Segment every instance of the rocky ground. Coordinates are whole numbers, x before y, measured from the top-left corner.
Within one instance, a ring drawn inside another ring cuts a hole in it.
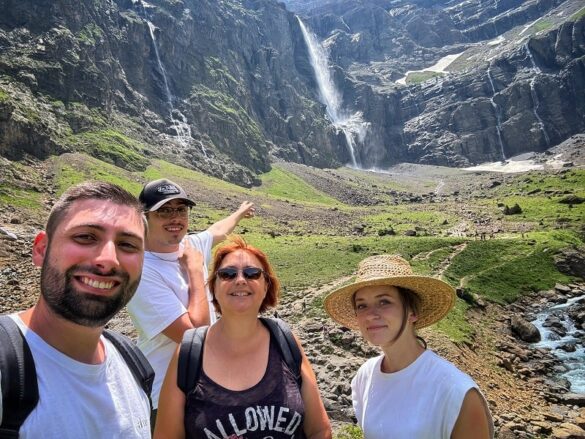
[[[572,395],[562,381],[555,381],[552,375],[562,367],[547,350],[534,350],[512,330],[513,316],[529,320],[540,305],[544,306],[546,301],[559,301],[585,293],[585,285],[558,286],[555,290],[539,293],[507,307],[490,303],[476,302],[468,317],[478,333],[470,343],[455,344],[442,334],[432,329],[422,330],[430,348],[452,361],[476,380],[487,397],[500,438],[552,437],[559,438],[585,437],[585,395]],[[308,305],[336,285],[331,284],[290,293],[277,310],[280,316],[293,324],[316,371],[326,406],[336,428],[352,421],[349,381],[365,358],[377,354],[375,349],[363,343],[358,335],[335,325],[319,310],[308,309]],[[44,216],[31,217],[15,207],[3,207],[0,211],[0,286],[1,295],[0,313],[12,312],[35,304],[38,291],[38,270],[31,264],[31,244],[37,231],[43,227]],[[453,179],[445,169],[432,176],[427,168],[424,175],[418,174],[416,165],[403,165],[392,170],[406,179],[432,180],[434,185],[423,184],[418,191],[394,193],[397,201],[413,197],[468,197],[474,190],[488,187],[495,180],[507,177],[469,172],[469,177]],[[365,206],[377,203],[374,191],[366,189],[371,182],[365,183],[345,169],[321,171],[295,165],[287,165],[289,170],[299,173],[322,191],[357,205]],[[315,214],[315,221],[323,221],[323,229],[337,218],[337,231],[351,231],[352,221],[350,217],[338,219],[339,212],[333,210],[317,213],[308,212],[301,207],[288,204],[277,221],[291,221]],[[22,184],[35,185],[44,195],[44,201],[48,208],[55,192],[51,177],[52,170],[50,164],[32,162],[38,174],[33,181],[21,178]],[[134,330],[123,311],[109,326],[131,335]],[[233,206],[238,202],[226,196],[214,202],[217,208]],[[339,179],[351,181],[349,185],[339,185]],[[462,196],[459,190],[467,184],[467,191]],[[213,201],[211,193],[199,195]]]

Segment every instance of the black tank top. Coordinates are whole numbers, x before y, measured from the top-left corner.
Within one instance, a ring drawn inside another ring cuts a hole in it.
[[[185,426],[186,438],[201,439],[305,439],[303,428],[304,407],[299,388],[293,375],[283,361],[277,346],[271,336],[270,340],[268,365],[264,375],[258,384],[248,389],[241,391],[228,390],[213,381],[201,370],[200,378],[193,392],[188,395],[185,408]]]

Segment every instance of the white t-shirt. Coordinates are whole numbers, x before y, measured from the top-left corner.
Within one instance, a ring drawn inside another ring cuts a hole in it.
[[[352,382],[352,394],[353,404],[357,419],[366,439],[449,439],[460,412],[464,397],[471,388],[478,388],[474,381],[451,363],[429,350],[425,350],[410,366],[395,373],[382,373],[381,366],[384,355],[370,359],[360,367]],[[493,423],[491,429],[493,436]]]
[[[18,315],[14,314],[10,316],[20,328],[31,350],[35,364],[39,393],[39,402],[20,428],[20,439],[56,438],[65,439],[94,438],[145,439],[150,438],[150,406],[148,398],[132,374],[121,355],[109,341],[102,336],[100,341],[104,344],[106,358],[103,363],[94,365],[79,362],[56,350],[25,325]]]
[[[161,332],[187,311],[189,292],[188,275],[182,269],[178,260],[181,250],[170,253],[161,253],[145,252],[144,264],[140,283],[134,296],[127,305],[130,316],[138,332],[138,339],[137,344],[151,364],[155,372],[152,394],[153,407],[157,409],[160,391],[170,361],[177,347],[176,343]],[[204,280],[207,284],[208,270],[207,266],[210,261],[213,236],[207,231],[194,235],[187,235],[186,239],[190,239],[191,245],[202,253],[204,258]],[[211,323],[216,320],[209,291],[206,285],[206,290],[209,302]]]

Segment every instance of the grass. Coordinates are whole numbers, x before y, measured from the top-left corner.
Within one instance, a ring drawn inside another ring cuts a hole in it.
[[[584,7],[570,17],[571,22],[572,21],[576,21],[581,18],[585,16],[585,7]]]
[[[0,103],[3,102],[8,101],[10,97],[10,95],[1,89],[0,90]]]
[[[504,239],[481,241],[471,241],[467,243],[466,250],[455,257],[444,274],[446,279],[453,285],[461,284],[470,291],[495,302],[503,304],[512,302],[522,294],[551,288],[557,282],[564,283],[571,282],[571,278],[558,272],[554,264],[553,257],[556,251],[577,240],[572,234],[551,235],[547,233],[539,236],[534,235],[532,240]]]
[[[566,204],[558,203],[562,197],[548,197],[542,196],[538,197],[512,196],[501,200],[502,203],[511,207],[517,203],[522,209],[522,214],[508,216],[507,221],[522,221],[526,220],[533,221],[542,221],[547,224],[555,224],[560,218],[564,219],[560,223],[581,223],[585,215],[585,203],[570,207]]]
[[[269,256],[273,264],[285,290],[299,290],[304,288],[326,284],[341,277],[351,275],[355,270],[359,261],[370,255],[385,253],[397,253],[408,259],[415,255],[428,252],[442,248],[448,243],[457,243],[461,240],[442,238],[421,237],[417,238],[401,237],[379,237],[375,236],[367,237],[331,236],[283,236],[271,238],[263,234],[251,233],[245,237],[250,243],[263,249]]]
[[[471,291],[476,292],[487,298],[499,303],[511,303],[523,294],[552,288],[557,283],[570,283],[573,279],[558,272],[554,264],[551,252],[547,252],[539,248],[535,252],[512,259],[492,268],[480,272],[469,282],[468,287]]]
[[[78,40],[83,43],[89,46],[94,46],[97,40],[101,39],[103,36],[103,32],[101,28],[94,23],[91,23],[84,26],[76,35]]]
[[[214,84],[225,84],[225,87],[232,86],[234,87],[238,85],[238,81],[231,74],[226,66],[222,63],[220,59],[216,57],[205,57],[204,60],[206,73],[207,73]]]
[[[335,439],[363,439],[363,433],[360,427],[356,425],[351,424],[347,424],[343,426],[337,431],[336,431],[333,437]]]
[[[501,203],[512,207],[516,202],[524,211],[519,215],[512,215],[505,217],[506,221],[516,222],[520,221],[539,222],[546,227],[561,228],[565,227],[574,228],[579,228],[585,217],[585,203],[570,206],[559,202],[570,193],[585,199],[585,170],[575,169],[561,174],[548,175],[541,173],[528,174],[517,178],[505,185],[500,186],[494,193],[494,198],[485,202],[484,207],[492,211],[503,210],[495,205]]]
[[[253,142],[257,145],[264,141],[260,128],[254,120],[240,104],[230,95],[221,91],[212,89],[200,84],[192,87],[190,95],[190,99],[197,102],[210,113],[210,117],[214,119],[218,118],[228,125],[230,129],[234,130],[233,135],[237,133],[239,137],[244,138],[249,141]]]
[[[415,84],[422,83],[428,80],[435,78],[440,77],[445,74],[440,72],[426,71],[422,71],[420,72],[412,72],[407,75],[406,82],[409,84]]]
[[[41,210],[44,206],[42,202],[42,193],[28,189],[24,189],[10,184],[0,183],[0,205],[4,206],[9,205],[16,207],[29,209],[37,211]]]
[[[417,258],[413,258],[410,262],[413,269],[416,273],[424,275],[435,275],[439,268],[440,264],[444,262],[454,251],[453,244],[445,242],[445,246],[436,249],[426,254],[421,254],[417,255]]]
[[[321,288],[332,281],[352,276],[359,261],[372,254],[397,253],[409,260],[416,273],[435,276],[450,262],[443,274],[444,279],[455,286],[462,284],[469,291],[494,302],[507,303],[528,292],[552,288],[556,282],[567,283],[573,279],[558,272],[554,264],[554,254],[564,247],[584,244],[581,228],[585,216],[584,205],[576,205],[571,209],[557,201],[566,192],[585,197],[585,171],[573,170],[556,175],[526,174],[509,180],[494,190],[492,199],[477,199],[474,207],[491,216],[498,215],[497,201],[511,205],[518,202],[524,211],[520,216],[500,216],[503,222],[524,221],[533,226],[522,235],[512,233],[502,238],[483,241],[440,236],[443,228],[450,227],[461,219],[451,205],[426,204],[380,205],[366,209],[346,206],[318,191],[298,175],[278,167],[262,176],[263,185],[258,188],[246,189],[218,179],[159,160],[154,160],[144,171],[133,172],[82,154],[70,154],[52,158],[58,195],[73,184],[89,179],[107,181],[117,184],[138,195],[144,181],[165,177],[175,180],[192,192],[202,187],[219,198],[254,198],[263,214],[242,222],[236,230],[252,244],[267,252],[283,285],[283,304],[299,298],[307,288]],[[327,224],[314,224],[300,216],[282,223],[276,209],[282,209],[282,200],[289,200],[307,212],[335,206],[346,215],[353,214],[351,222],[365,222],[366,236],[332,236]],[[0,204],[39,210],[43,206],[40,192],[0,180]],[[457,342],[468,342],[474,333],[465,318],[469,305],[458,300],[454,310],[435,327]],[[202,230],[230,213],[210,200],[199,202],[191,215],[191,229]],[[325,292],[314,300],[306,311],[309,316],[323,316],[322,302]],[[416,227],[431,231],[435,236],[404,237],[400,233],[403,229]],[[11,164],[11,174],[29,174],[35,171],[25,165]],[[116,132],[104,131],[98,137],[121,142],[125,139]],[[391,227],[398,232],[396,236],[378,236],[377,230]],[[455,256],[456,247],[465,244],[465,248]],[[283,236],[271,235],[271,231],[279,231]],[[527,195],[536,189],[541,191]]]
[[[537,33],[541,31],[547,30],[553,27],[554,23],[555,22],[549,19],[544,18],[540,20],[539,20],[535,23],[531,27],[530,29],[535,33]]]
[[[77,148],[81,146],[89,155],[102,158],[105,161],[115,165],[132,171],[143,170],[147,167],[148,161],[144,156],[144,146],[138,142],[113,129],[104,129],[96,131],[86,131],[71,136],[67,139],[70,144],[76,146]]]
[[[364,216],[363,221],[370,229],[375,231],[392,227],[397,233],[401,233],[409,229],[413,229],[418,226],[428,231],[449,228],[455,221],[454,217],[445,212],[427,210],[426,207],[407,205],[392,206],[392,212],[390,213],[386,210],[385,212]],[[442,224],[447,220],[447,224]]]
[[[330,206],[339,204],[338,201],[317,190],[295,175],[282,169],[274,166],[271,171],[261,175],[262,185],[258,190],[274,197],[306,203],[317,203]]]
[[[41,177],[38,172],[18,162],[4,162],[0,159],[0,209],[4,210],[4,206],[12,206],[35,211],[40,211],[44,206],[43,201],[43,194],[33,187],[28,184],[18,184],[5,177],[13,175],[27,175],[31,179],[28,181],[39,181]]]
[[[56,179],[57,193],[59,195],[72,185],[88,180],[95,180],[104,181],[116,184],[134,194],[138,194],[142,188],[142,184],[130,178],[130,176],[121,169],[110,164],[82,154],[78,156],[83,159],[83,166],[71,163],[67,158],[71,156],[54,157]]]
[[[145,180],[152,180],[162,178],[168,178],[172,180],[178,178],[191,181],[195,183],[202,184],[209,188],[220,191],[229,192],[233,195],[249,194],[249,190],[243,188],[234,184],[188,169],[160,160],[154,160],[143,173]]]
[[[466,277],[496,266],[507,260],[513,259],[520,254],[528,254],[533,250],[527,243],[519,244],[518,240],[506,239],[478,241],[468,241],[465,251],[453,258],[449,267],[444,274],[446,279],[453,285],[457,285]]]
[[[454,307],[450,311],[447,316],[435,324],[434,327],[447,335],[452,341],[462,343],[471,343],[474,332],[474,328],[469,323],[466,318],[466,313],[470,306],[465,302],[463,300],[457,299]]]

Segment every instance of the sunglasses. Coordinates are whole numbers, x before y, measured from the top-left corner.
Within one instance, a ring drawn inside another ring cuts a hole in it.
[[[171,218],[175,216],[175,213],[179,217],[187,217],[189,212],[189,207],[185,206],[181,206],[176,208],[166,207],[162,207],[155,211],[160,218],[167,219]]]
[[[243,276],[246,280],[257,280],[264,274],[264,270],[260,268],[256,267],[246,267],[241,270],[235,268],[227,267],[225,268],[217,269],[217,277],[224,281],[231,281],[237,278],[238,274],[241,272]]]

